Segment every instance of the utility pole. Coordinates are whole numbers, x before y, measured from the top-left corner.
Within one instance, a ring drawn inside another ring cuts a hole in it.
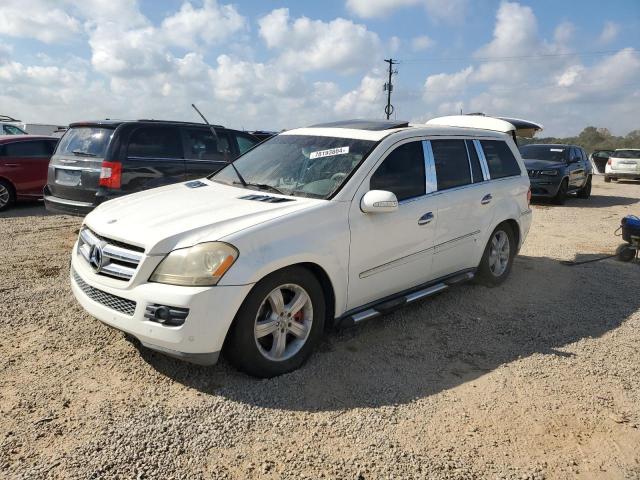
[[[393,65],[395,65],[399,62],[391,59],[384,59],[385,62],[389,64],[388,75],[388,83],[384,83],[383,91],[387,91],[387,104],[385,108],[385,112],[387,120],[389,119],[395,109],[391,103],[391,94],[393,90],[392,77],[393,74],[398,74],[397,70],[393,70]]]

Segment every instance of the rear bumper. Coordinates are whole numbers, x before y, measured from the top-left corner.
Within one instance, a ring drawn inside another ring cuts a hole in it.
[[[640,173],[636,172],[614,171],[608,171],[605,173],[605,177],[613,178],[618,179],[627,179],[640,180]]]
[[[43,195],[46,209],[52,212],[80,216],[84,216],[93,210],[99,203],[84,202],[61,198],[52,195],[47,185],[45,186]]]

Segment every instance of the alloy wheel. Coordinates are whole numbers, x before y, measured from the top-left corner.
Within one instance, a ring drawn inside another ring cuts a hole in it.
[[[313,321],[313,306],[309,294],[300,286],[296,284],[284,284],[272,290],[262,302],[255,319],[254,330],[254,337],[260,353],[270,361],[284,361],[295,355],[305,344],[310,334]]]
[[[9,202],[10,198],[10,193],[7,187],[1,184],[0,185],[0,209],[4,208]]]
[[[510,253],[510,245],[509,238],[506,232],[499,230],[492,237],[491,242],[489,260],[489,268],[492,274],[496,277],[501,277],[507,269],[509,263]]]

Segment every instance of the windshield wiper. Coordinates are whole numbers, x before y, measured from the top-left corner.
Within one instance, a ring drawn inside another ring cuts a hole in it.
[[[276,187],[273,186],[268,184],[256,183],[248,182],[250,183],[246,183],[242,186],[247,187],[255,187],[261,190],[271,191],[272,192],[284,195],[291,195],[289,194],[284,192]]]
[[[72,153],[77,156],[94,157],[98,156],[97,155],[92,153],[80,150],[73,150]]]

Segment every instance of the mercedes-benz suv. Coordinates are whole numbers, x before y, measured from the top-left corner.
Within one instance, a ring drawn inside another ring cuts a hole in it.
[[[143,346],[199,364],[214,364],[222,351],[241,370],[260,377],[279,375],[299,367],[312,351],[326,327],[355,325],[475,277],[493,287],[506,279],[531,226],[529,178],[513,138],[516,125],[488,117],[462,116],[437,119],[421,125],[387,121],[348,121],[290,130],[267,140],[212,176],[134,194],[101,204],[86,217],[72,254],[71,277],[72,291],[82,306],[96,318],[139,339]]]

